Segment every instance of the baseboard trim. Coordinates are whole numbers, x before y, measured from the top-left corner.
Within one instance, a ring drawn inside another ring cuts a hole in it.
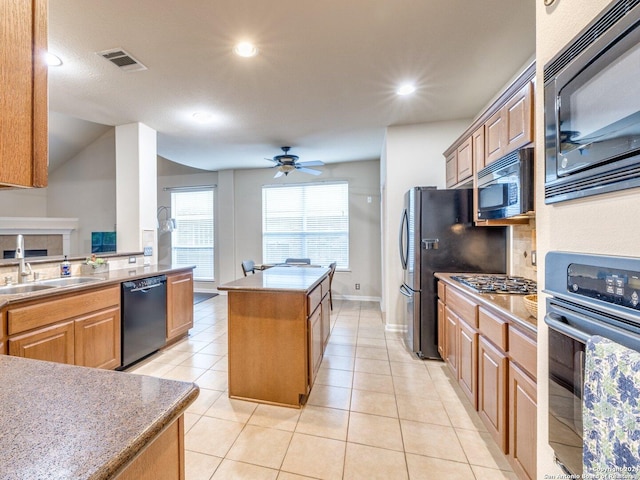
[[[405,331],[406,329],[404,325],[400,324],[385,324],[385,331],[390,332],[396,332],[400,333]]]
[[[381,303],[381,298],[379,297],[362,296],[350,295],[341,295],[332,297],[336,300],[362,301],[375,302]]]

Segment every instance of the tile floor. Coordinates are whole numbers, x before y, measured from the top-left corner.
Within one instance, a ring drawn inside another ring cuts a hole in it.
[[[405,350],[398,334],[385,332],[378,303],[336,300],[332,314],[332,334],[316,381],[306,405],[300,410],[229,399],[227,395],[227,323],[226,296],[221,295],[194,306],[195,325],[187,339],[153,356],[130,370],[136,373],[196,382],[201,388],[199,397],[185,414],[186,480],[260,479],[399,479],[495,480],[516,478],[505,459],[441,362],[417,360]]]

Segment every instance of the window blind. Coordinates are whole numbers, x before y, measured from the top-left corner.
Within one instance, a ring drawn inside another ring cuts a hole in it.
[[[172,217],[176,219],[177,228],[172,233],[172,264],[180,266],[196,265],[194,272],[194,280],[214,280],[214,197],[212,189],[197,191],[175,191],[171,193],[172,205]]]
[[[338,268],[349,268],[349,207],[348,182],[317,183],[306,184],[263,186],[263,262],[268,263],[279,263],[290,257],[299,258],[310,258],[312,264],[327,265],[335,260]]]

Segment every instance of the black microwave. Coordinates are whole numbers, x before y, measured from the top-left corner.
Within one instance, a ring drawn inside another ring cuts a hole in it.
[[[563,50],[544,66],[545,140],[545,203],[552,203],[640,186],[640,90],[637,85],[640,74],[640,0],[618,0],[591,23]]]
[[[534,172],[534,161],[533,148],[522,148],[504,156],[478,172],[477,215],[479,220],[505,219],[526,214],[534,210],[533,178]]]

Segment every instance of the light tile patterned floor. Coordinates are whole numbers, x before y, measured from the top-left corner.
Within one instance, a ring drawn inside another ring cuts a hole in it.
[[[250,479],[291,480],[308,478],[325,479],[499,480],[516,478],[505,459],[441,362],[419,360],[408,353],[396,333],[385,333],[378,304],[370,302],[335,301],[332,316],[332,335],[315,384],[305,406],[300,410],[229,399],[227,395],[227,296],[221,295],[194,306],[195,325],[187,339],[151,357],[130,370],[136,373],[197,382],[201,389],[199,397],[185,414],[186,478],[192,480]]]

